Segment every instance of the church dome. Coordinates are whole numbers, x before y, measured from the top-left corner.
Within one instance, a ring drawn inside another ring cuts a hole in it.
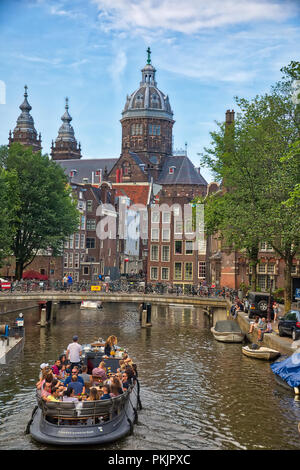
[[[156,70],[151,63],[150,58],[150,50],[148,49],[148,62],[142,70],[142,80],[139,88],[127,97],[126,103],[122,113],[123,119],[129,117],[154,117],[165,118],[169,120],[173,118],[173,113],[170,105],[168,96],[158,89],[155,77]]]

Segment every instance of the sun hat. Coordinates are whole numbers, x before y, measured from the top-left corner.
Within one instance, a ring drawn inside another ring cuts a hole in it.
[[[40,365],[40,369],[43,369],[50,366],[49,365],[48,363],[43,363]]]

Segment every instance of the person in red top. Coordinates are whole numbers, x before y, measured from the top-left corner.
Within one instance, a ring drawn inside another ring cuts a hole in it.
[[[59,376],[60,372],[61,360],[60,362],[59,358],[51,368],[53,372],[53,373],[55,376]]]

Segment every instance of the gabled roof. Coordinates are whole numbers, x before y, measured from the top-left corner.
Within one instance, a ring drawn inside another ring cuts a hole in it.
[[[115,191],[116,196],[121,196],[121,197],[126,195],[130,200],[132,204],[143,204],[145,207],[148,203],[152,185],[146,182],[144,183],[113,183],[112,186]]]
[[[178,184],[195,185],[195,184],[207,186],[207,183],[200,173],[199,174],[190,160],[185,154],[181,156],[171,156],[165,159],[162,170],[159,177],[157,181],[158,184]],[[173,171],[169,172],[171,167],[174,167]]]
[[[64,170],[67,176],[69,176],[71,171],[76,170],[72,178],[72,183],[82,183],[84,178],[88,179],[87,183],[92,183],[92,172],[96,172],[98,170],[102,170],[102,177],[103,179],[105,167],[107,169],[107,173],[109,173],[116,162],[117,162],[118,158],[106,158],[102,159],[98,158],[92,159],[87,159],[81,158],[83,159],[61,160],[57,160],[56,163],[60,165]]]

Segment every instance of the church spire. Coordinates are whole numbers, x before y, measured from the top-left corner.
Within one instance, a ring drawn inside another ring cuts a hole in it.
[[[77,144],[73,128],[70,123],[73,120],[69,113],[69,100],[66,96],[65,101],[65,111],[61,118],[62,124],[59,129],[57,137],[54,144],[52,144],[51,149],[51,155],[53,160],[76,159],[81,159],[81,146]]]
[[[31,146],[34,151],[40,151],[42,147],[41,146],[41,136],[39,133],[39,138],[36,130],[34,126],[34,121],[30,113],[32,108],[27,99],[29,94],[27,92],[28,88],[26,84],[24,87],[24,99],[22,103],[19,107],[21,112],[17,120],[16,126],[13,132],[13,137],[10,130],[9,139],[9,145],[14,142],[18,142],[26,146]]]

